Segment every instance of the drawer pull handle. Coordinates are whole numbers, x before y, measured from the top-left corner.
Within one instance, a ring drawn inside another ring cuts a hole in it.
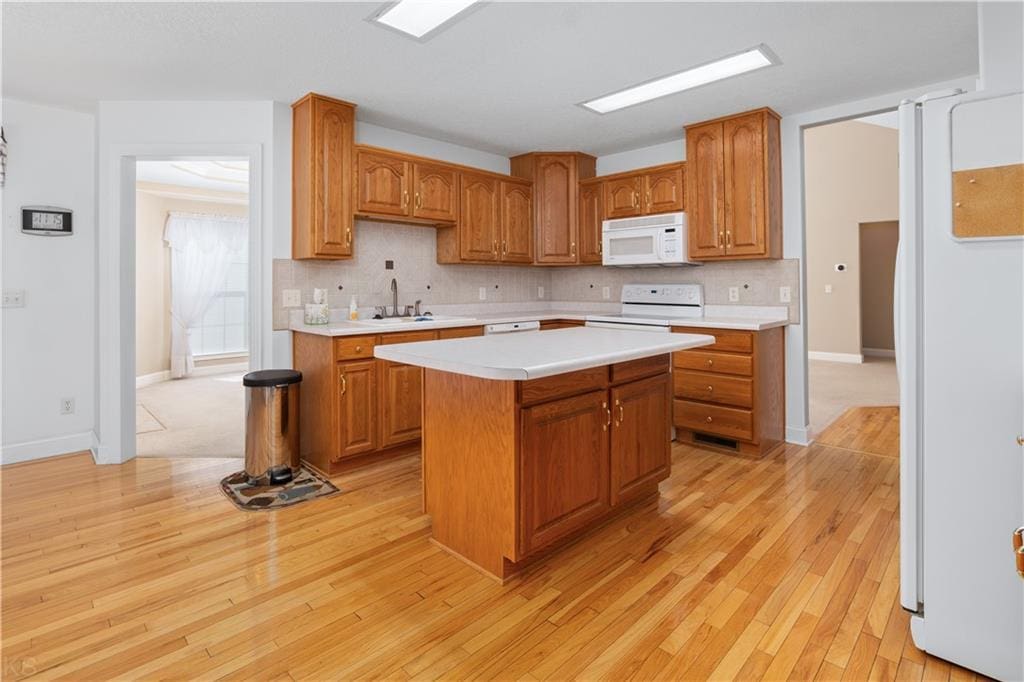
[[[706,419],[706,420],[708,423],[712,423],[713,419],[711,416],[708,416]]]

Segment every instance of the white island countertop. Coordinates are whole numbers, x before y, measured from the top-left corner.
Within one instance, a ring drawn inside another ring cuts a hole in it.
[[[445,340],[377,346],[374,351],[376,357],[405,364],[489,379],[506,380],[528,380],[683,350],[713,344],[714,336],[699,334],[663,333],[587,327],[577,327],[558,330],[523,332]]]

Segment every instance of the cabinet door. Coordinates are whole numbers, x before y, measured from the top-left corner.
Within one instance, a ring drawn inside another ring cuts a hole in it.
[[[409,185],[410,163],[402,156],[360,150],[357,154],[357,212],[367,214],[405,216],[409,215]]]
[[[534,181],[537,246],[537,263],[575,263],[577,259],[576,214],[577,184],[576,161],[570,156],[542,156],[537,159]]]
[[[602,390],[522,409],[521,471],[522,501],[520,509],[521,521],[521,555],[528,555],[583,527],[609,509],[609,484],[608,393]]]
[[[459,230],[460,256],[463,260],[478,261],[494,261],[498,260],[499,220],[499,182],[492,177],[462,172],[460,182],[460,215]]]
[[[505,262],[531,263],[533,259],[533,219],[532,184],[509,181],[501,181],[501,260]]]
[[[637,216],[641,215],[643,211],[643,204],[641,200],[642,182],[642,175],[632,175],[604,181],[604,201],[605,217],[610,219]]]
[[[760,112],[724,121],[724,148],[725,206],[726,253],[733,255],[755,256],[767,254],[767,224],[765,208],[765,192],[764,113]]]
[[[671,411],[670,374],[661,375],[619,386],[611,390],[613,424],[611,442],[611,504],[615,505],[643,491],[650,483],[667,478],[670,470],[670,439]]]
[[[586,181],[579,183],[579,201],[578,205],[579,223],[578,231],[579,241],[579,263],[602,263],[602,223],[604,218],[603,213],[603,186],[601,181]]]
[[[684,173],[682,165],[646,173],[643,177],[644,181],[644,214],[650,214],[684,211]]]
[[[687,207],[689,225],[688,236],[688,250],[691,258],[712,258],[725,255],[724,201],[723,128],[721,123],[712,123],[707,125],[693,126],[686,129],[687,159],[685,178],[687,185],[686,194],[688,198]]]
[[[378,359],[380,404],[379,414],[381,426],[381,437],[379,447],[384,448],[419,439],[421,434],[421,417],[423,368]]]
[[[340,458],[348,457],[376,449],[376,377],[375,360],[338,362],[339,404]]]
[[[457,173],[453,168],[442,165],[435,165],[416,162],[413,167],[413,204],[412,213],[413,217],[449,222],[456,222],[458,215],[458,182]]]
[[[353,107],[318,98],[313,100],[313,166],[311,191],[313,195],[313,247],[315,256],[351,256],[353,252],[353,220],[351,200],[351,169],[354,134],[354,112]]]

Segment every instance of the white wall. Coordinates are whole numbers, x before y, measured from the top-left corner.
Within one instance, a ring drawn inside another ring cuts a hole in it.
[[[6,184],[2,191],[3,212],[2,289],[24,289],[26,307],[2,310],[2,463],[8,463],[91,448],[93,443],[95,366],[93,361],[95,349],[95,118],[90,114],[47,107],[4,99],[4,128],[9,150]],[[73,210],[73,236],[50,238],[24,235],[20,231],[20,206],[40,204],[65,207]],[[68,415],[59,414],[60,399],[67,397],[75,399],[75,413]]]
[[[667,142],[603,156],[597,158],[596,170],[598,176],[633,170],[638,168],[676,162],[685,160],[686,151],[685,138],[681,135],[679,139]]]

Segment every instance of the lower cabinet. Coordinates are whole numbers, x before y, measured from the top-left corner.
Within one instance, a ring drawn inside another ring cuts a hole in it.
[[[668,476],[670,467],[670,407],[671,393],[669,375],[662,375],[612,388],[611,393],[611,405],[613,422],[611,440],[611,501],[614,505],[644,491],[646,484],[659,481]]]
[[[610,470],[607,410],[608,406],[608,391],[601,390],[524,409],[521,413],[523,458],[521,466],[522,506],[522,551],[528,554],[584,526],[610,509]]]
[[[393,448],[401,448],[403,453],[421,437],[423,369],[374,358],[373,349],[377,345],[483,335],[483,327],[475,326],[431,331],[402,332],[333,338],[314,334],[293,333],[293,367],[304,373],[300,389],[300,453],[303,460],[329,475],[359,465],[361,461]]]
[[[377,422],[376,387],[377,381],[376,360],[338,362],[339,399],[338,404],[338,428],[340,435],[340,447],[337,454],[339,458],[354,456],[374,450],[377,446],[376,428]]]

